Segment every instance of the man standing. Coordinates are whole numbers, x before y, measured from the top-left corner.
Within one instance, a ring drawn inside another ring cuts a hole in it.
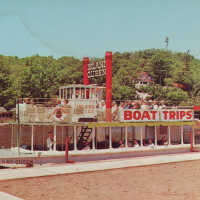
[[[47,145],[47,149],[49,150],[53,150],[54,144],[54,136],[52,131],[50,131],[48,132]]]

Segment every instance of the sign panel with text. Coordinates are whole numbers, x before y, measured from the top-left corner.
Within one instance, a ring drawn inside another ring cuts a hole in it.
[[[157,121],[190,121],[194,120],[194,114],[193,110],[189,109],[183,109],[185,110],[180,109],[174,110],[154,110],[130,109],[126,109],[121,112],[121,122],[138,122]]]
[[[88,64],[88,78],[96,77],[100,76],[104,76],[106,73],[106,66],[105,61],[100,61],[96,62]]]

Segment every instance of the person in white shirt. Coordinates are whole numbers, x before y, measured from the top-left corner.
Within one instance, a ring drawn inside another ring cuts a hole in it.
[[[134,139],[133,142],[133,147],[139,147],[139,145],[136,139]]]
[[[125,146],[122,140],[120,140],[119,143],[119,148],[121,148],[125,147]]]
[[[48,133],[48,137],[46,143],[47,141],[47,149],[51,151],[52,149],[53,151],[54,143],[54,137],[53,132],[49,131]]]
[[[156,100],[153,105],[153,109],[156,110],[159,108],[158,103]]]
[[[148,146],[153,147],[154,145],[154,144],[151,139],[148,139]]]

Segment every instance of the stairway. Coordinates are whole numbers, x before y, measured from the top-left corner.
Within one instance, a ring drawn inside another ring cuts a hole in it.
[[[86,126],[82,127],[81,126],[81,130],[80,133],[78,137],[77,147],[79,150],[83,149],[90,136],[92,132],[92,128],[89,128]]]

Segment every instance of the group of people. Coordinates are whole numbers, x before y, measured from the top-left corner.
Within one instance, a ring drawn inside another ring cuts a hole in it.
[[[49,131],[48,134],[47,141],[46,139],[47,150],[51,150],[50,151],[54,149],[54,145],[55,143],[54,139],[54,135],[52,131]],[[127,146],[128,147],[132,147],[136,148],[141,146],[140,145],[138,141],[139,140],[133,139],[132,141],[128,141]],[[153,142],[151,138],[150,138],[146,140],[143,140],[143,146],[154,147],[155,144]],[[91,148],[90,143],[88,141],[83,145],[85,146],[81,149],[84,150],[90,150]],[[168,145],[168,142],[166,137],[164,135],[161,139],[161,144],[164,145]],[[126,147],[124,141],[122,140],[120,140],[118,144],[119,144],[118,146],[119,148],[123,148]]]
[[[114,101],[113,100],[111,109],[112,115],[112,120],[115,121],[119,121],[120,119],[120,112],[125,109],[141,109],[145,110],[154,109],[152,110],[165,109],[166,107],[165,102],[163,101],[157,102],[159,101],[151,101],[136,100],[132,101],[130,100],[126,100],[128,101],[124,101],[118,102]],[[97,103],[97,111],[99,114],[100,121],[104,121],[105,119],[106,105],[104,100],[103,100],[99,103]]]
[[[154,147],[155,145],[152,140],[153,139],[148,138],[150,139],[144,140],[143,141],[143,146]],[[127,146],[130,147],[138,147],[140,146],[139,142],[135,139],[132,140],[134,141],[128,141]],[[168,145],[168,141],[167,141],[166,137],[162,137],[161,140],[161,144],[164,145]],[[119,146],[120,148],[125,147],[125,145],[123,141],[124,140],[120,140],[119,142]]]

